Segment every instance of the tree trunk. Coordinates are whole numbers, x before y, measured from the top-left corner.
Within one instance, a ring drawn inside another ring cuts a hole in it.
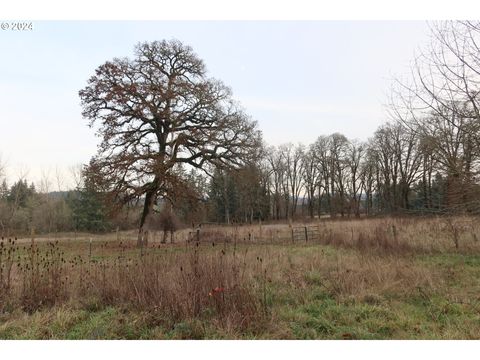
[[[148,245],[148,236],[146,236],[146,222],[153,209],[153,207],[156,201],[156,195],[157,189],[152,186],[152,188],[146,192],[144,207],[141,218],[140,223],[139,231],[137,241],[137,246],[140,247]]]
[[[422,186],[423,194],[423,199],[424,205],[423,203],[424,208],[429,208],[428,196],[427,187],[427,174],[426,167],[427,155],[424,155],[423,164],[422,180],[423,182]]]
[[[228,186],[226,173],[224,173],[223,176],[224,185],[223,190],[224,194],[224,216],[225,216],[224,220],[226,224],[230,224],[230,207],[228,194],[228,190],[227,186]]]
[[[404,190],[404,208],[407,210],[411,209],[410,208],[409,197],[409,188],[407,184]]]

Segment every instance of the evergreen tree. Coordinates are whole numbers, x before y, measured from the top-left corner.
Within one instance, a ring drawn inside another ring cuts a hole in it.
[[[9,192],[8,186],[5,179],[4,179],[1,184],[0,187],[0,200],[7,200],[7,199]]]
[[[33,184],[29,187],[26,180],[19,180],[13,184],[8,193],[6,197],[8,202],[17,206],[18,207],[23,208],[27,207],[28,202],[31,197],[34,196],[36,192]]]
[[[67,202],[72,210],[72,216],[75,228],[80,231],[102,232],[110,229],[111,227],[107,219],[106,212],[100,193],[90,184],[86,182],[84,188],[79,188],[75,191],[70,193],[67,197]]]

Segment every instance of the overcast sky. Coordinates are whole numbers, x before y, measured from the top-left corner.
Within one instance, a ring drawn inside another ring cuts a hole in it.
[[[0,31],[0,155],[7,164],[10,181],[28,169],[28,179],[38,181],[43,171],[53,175],[57,167],[67,176],[69,166],[87,162],[95,152],[98,139],[82,117],[78,92],[99,65],[115,57],[131,57],[134,45],[139,42],[175,38],[191,46],[205,62],[210,76],[219,79],[232,88],[234,97],[241,102],[251,116],[257,120],[267,142],[276,145],[287,142],[311,144],[319,135],[340,132],[351,138],[366,140],[386,118],[384,107],[391,79],[395,75],[405,74],[416,50],[428,41],[428,26],[426,22],[361,22],[339,21],[295,22],[266,21],[262,22],[191,22],[164,21],[160,22],[35,22],[32,32]]]

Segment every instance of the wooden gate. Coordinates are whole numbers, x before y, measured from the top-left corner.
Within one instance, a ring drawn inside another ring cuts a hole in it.
[[[307,242],[312,241],[319,241],[320,239],[320,229],[318,225],[314,225],[312,226],[292,227],[291,238],[293,243],[294,242],[303,241]]]

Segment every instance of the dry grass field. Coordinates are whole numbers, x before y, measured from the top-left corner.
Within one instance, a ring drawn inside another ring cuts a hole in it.
[[[151,237],[148,247],[137,249],[135,231],[103,235],[63,234],[32,239],[3,239],[0,245],[0,339],[476,339],[480,338],[480,227],[477,217],[450,218],[393,218],[346,220],[326,220],[304,224],[293,224],[294,232],[306,225],[311,233],[307,240],[292,235],[292,227],[287,224],[232,226],[203,225],[200,230],[185,229],[176,233],[174,243],[160,244],[161,234]]]

